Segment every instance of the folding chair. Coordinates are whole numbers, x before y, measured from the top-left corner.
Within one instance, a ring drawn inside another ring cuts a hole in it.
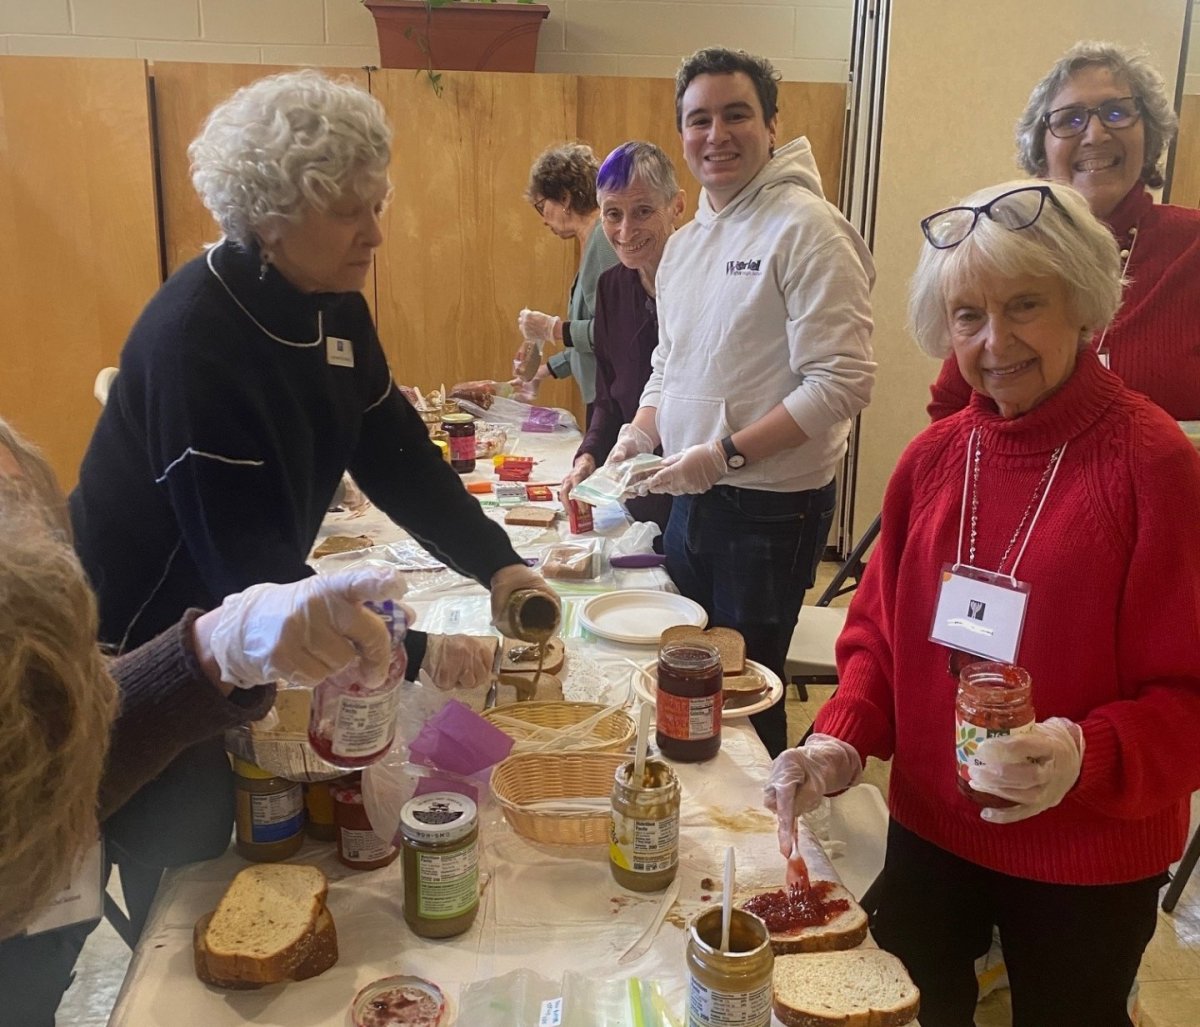
[[[1163,911],[1169,913],[1173,911],[1200,857],[1200,825],[1198,825],[1163,897],[1162,906]]]

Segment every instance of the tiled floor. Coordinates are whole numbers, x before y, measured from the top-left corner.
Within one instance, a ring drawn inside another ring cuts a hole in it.
[[[1159,927],[1145,955],[1139,975],[1140,987],[1141,1027],[1197,1027],[1200,1023],[1200,870],[1188,884],[1173,915],[1158,912]],[[105,922],[90,938],[80,960],[76,979],[57,1015],[59,1027],[105,1027],[129,959],[129,950]],[[787,698],[789,737],[797,742],[831,689],[812,687],[808,704]],[[1001,990],[987,997],[978,1008],[977,1027],[1010,1027],[1011,1021],[1007,990]],[[865,777],[886,793],[888,765],[870,760]],[[825,564],[814,597],[836,570],[835,566]],[[1200,793],[1193,797],[1193,831],[1200,820]]]

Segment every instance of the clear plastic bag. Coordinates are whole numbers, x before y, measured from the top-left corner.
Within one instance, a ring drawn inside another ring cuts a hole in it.
[[[649,453],[642,453],[628,460],[602,466],[590,476],[574,487],[571,493],[572,498],[593,505],[618,502],[623,498],[637,494],[637,486],[659,468],[663,458]]]
[[[459,1024],[555,1027],[679,1027],[664,1000],[659,982],[638,979],[595,980],[569,970],[559,982],[549,980],[528,969],[520,969],[504,975],[465,985],[460,996]]]
[[[582,540],[558,543],[546,548],[539,569],[544,578],[567,581],[592,581],[601,577],[606,571],[604,556],[605,541],[602,537]]]

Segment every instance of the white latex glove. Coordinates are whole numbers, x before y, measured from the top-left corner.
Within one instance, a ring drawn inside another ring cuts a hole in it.
[[[651,453],[655,448],[655,443],[645,431],[630,422],[621,426],[617,439],[605,462],[606,466],[622,462],[642,453]]]
[[[594,457],[590,454],[584,453],[576,457],[572,469],[564,478],[560,486],[559,499],[565,506],[574,487],[592,475],[596,469],[596,463]]]
[[[980,818],[993,823],[1012,823],[1034,816],[1059,804],[1079,777],[1084,749],[1082,730],[1076,723],[1064,718],[1050,718],[1024,733],[986,739],[976,748],[975,763],[968,770],[970,784],[973,789],[1003,798],[1019,804],[1008,808],[982,808]]]
[[[524,589],[531,589],[542,594],[553,602],[556,613],[556,625],[561,622],[561,603],[557,594],[543,578],[523,563],[503,567],[493,575],[490,583],[492,624],[507,637],[518,638],[517,630],[510,618],[509,599],[514,592]]]
[[[382,618],[361,605],[365,600],[399,600],[407,589],[402,575],[390,565],[366,562],[337,573],[311,577],[289,584],[259,584],[227,597],[216,612],[218,619],[209,644],[223,681],[245,689],[278,679],[310,687],[359,660],[362,684],[371,689],[383,683],[391,658],[391,639]]]
[[[519,312],[518,319],[518,327],[523,337],[530,340],[544,342],[554,341],[556,325],[560,322],[560,318],[539,311],[524,309]]]
[[[852,746],[833,736],[818,733],[810,736],[803,746],[783,751],[774,761],[764,789],[764,806],[777,814],[779,847],[785,858],[790,856],[795,836],[797,817],[816,808],[824,796],[840,792],[859,782],[862,776],[862,763],[858,753]]]
[[[727,471],[727,462],[720,442],[716,441],[710,443],[693,445],[679,453],[666,457],[656,473],[638,485],[638,494],[653,493],[666,493],[672,495],[683,495],[703,493],[711,489]]]
[[[429,634],[427,641],[427,649],[421,669],[439,689],[447,690],[457,688],[472,690],[481,686],[488,681],[491,671],[491,666],[498,640],[491,636],[476,636],[461,634]]]

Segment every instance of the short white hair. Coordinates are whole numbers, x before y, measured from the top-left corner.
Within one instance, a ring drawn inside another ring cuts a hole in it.
[[[1069,186],[1021,179],[990,186],[963,199],[954,206],[981,207],[1002,194],[1016,189],[1048,187],[1063,209],[1059,209],[1047,196],[1037,221],[1025,229],[1012,230],[984,215],[979,216],[973,231],[959,244],[949,249],[936,249],[926,240],[909,287],[908,328],[923,351],[936,358],[945,358],[952,350],[945,298],[962,283],[993,275],[1008,279],[1024,276],[1056,277],[1064,284],[1073,314],[1088,334],[1101,330],[1111,321],[1121,303],[1122,281],[1118,248],[1110,231],[1092,214],[1083,196]],[[1031,191],[1028,202],[1036,203],[1038,198]]]
[[[212,111],[189,149],[193,186],[227,238],[246,247],[274,222],[296,222],[307,205],[322,211],[348,189],[362,192],[386,178],[390,157],[391,131],[379,101],[350,81],[334,81],[312,68],[263,78],[239,90]]]

